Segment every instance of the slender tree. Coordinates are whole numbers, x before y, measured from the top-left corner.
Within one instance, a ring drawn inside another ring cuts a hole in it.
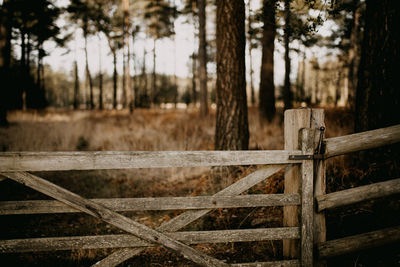
[[[290,76],[291,68],[291,63],[289,54],[290,50],[289,43],[290,43],[291,29],[291,25],[290,21],[291,17],[291,13],[290,6],[291,0],[285,0],[284,3],[284,9],[285,7],[284,14],[285,19],[284,38],[284,44],[285,52],[284,56],[285,64],[285,71],[284,84],[283,93],[284,109],[289,109],[293,107],[293,102],[292,104],[293,98],[291,88]]]
[[[200,112],[201,116],[206,116],[208,113],[208,101],[207,78],[207,53],[206,48],[207,44],[206,39],[206,0],[198,0],[198,6],[199,28],[199,47],[198,51],[199,57],[199,69],[200,91]]]
[[[74,62],[74,92],[73,103],[74,109],[78,109],[79,107],[79,81],[78,64],[76,60]]]
[[[252,58],[252,52],[254,47],[253,40],[254,31],[253,30],[253,16],[251,6],[251,2],[252,1],[248,0],[247,5],[247,9],[248,15],[247,20],[248,24],[247,31],[247,41],[249,57],[249,68],[250,84],[251,104],[255,106],[255,92],[253,80],[253,74],[254,74]]]
[[[263,3],[263,21],[264,23],[263,28],[262,51],[262,59],[260,76],[259,102],[259,106],[260,112],[263,117],[271,121],[274,116],[276,111],[275,106],[275,97],[274,74],[274,44],[276,32],[275,9],[276,0],[265,0]]]
[[[247,110],[246,84],[245,77],[245,6],[243,1],[217,1],[217,104],[216,127],[215,148],[218,150],[239,150],[248,149],[249,136]]]

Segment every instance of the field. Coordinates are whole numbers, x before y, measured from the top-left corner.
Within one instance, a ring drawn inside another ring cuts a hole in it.
[[[123,111],[73,111],[11,112],[9,116],[10,126],[6,128],[0,128],[0,150],[5,151],[51,151],[164,150],[214,150],[215,113],[201,119],[196,111],[154,109],[156,110],[136,110],[133,114]],[[229,176],[216,175],[211,168],[185,168],[88,171],[42,172],[38,175],[85,197],[92,198],[208,195],[214,193],[253,170],[255,166],[247,167],[239,167]],[[2,229],[0,239],[120,233],[122,232],[86,215],[77,214],[73,215],[38,215],[2,216],[0,225]],[[217,210],[198,221],[189,225],[186,230],[232,229],[282,226],[282,209],[278,207],[268,208]],[[339,237],[354,232],[354,226],[363,223],[355,231],[361,231],[376,228],[377,219],[372,212],[380,208],[380,215],[385,217],[394,210],[400,210],[398,198],[389,199],[389,205],[376,201],[357,206],[349,211],[337,210],[328,214],[328,237]],[[56,262],[63,266],[85,266],[95,263],[113,250],[76,250],[44,253],[0,254],[0,261],[9,266],[53,266]],[[282,258],[281,241],[270,242],[196,245],[199,249],[218,258],[234,262],[264,261]],[[250,140],[250,149],[261,150],[283,149],[283,115],[279,113],[271,124],[261,120],[256,109],[250,109],[249,114]],[[341,157],[328,161],[328,191],[334,191],[369,182],[363,172],[351,167],[349,158]],[[191,266],[190,262],[161,248],[153,248],[123,264],[123,266]],[[400,251],[384,248],[373,253],[383,256],[371,259],[369,251],[348,257],[342,262],[347,266],[374,266],[369,263],[386,264],[389,257],[389,264],[400,264]],[[327,137],[344,135],[352,132],[352,114],[345,110],[326,110]],[[47,197],[8,180],[3,180],[0,184],[0,200],[47,199]],[[125,212],[124,214],[138,221],[154,228],[180,212]],[[283,191],[283,173],[279,173],[265,182],[251,189],[251,193],[274,193]],[[400,225],[398,215],[389,220],[388,225]],[[361,214],[361,219],[355,219],[353,213]],[[332,260],[333,267],[339,262]],[[370,219],[369,223],[362,222]]]

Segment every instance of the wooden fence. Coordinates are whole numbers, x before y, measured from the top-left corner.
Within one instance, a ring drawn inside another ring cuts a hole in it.
[[[322,212],[326,209],[351,204],[361,200],[373,198],[400,192],[400,179],[387,182],[325,195],[325,158],[393,143],[400,141],[400,125],[378,130],[336,138],[324,139],[324,114],[322,109],[299,109],[285,111],[285,150],[275,151],[190,151],[135,152],[0,152],[0,177],[11,179],[51,197],[56,200],[14,201],[0,201],[0,215],[21,214],[64,213],[84,212],[125,231],[128,234],[0,240],[0,252],[5,253],[104,248],[120,248],[94,265],[99,266],[115,266],[140,253],[150,246],[162,246],[182,255],[200,265],[207,266],[311,266],[319,259],[353,251],[349,244],[354,244],[353,249],[360,247],[360,241],[373,239],[373,243],[360,248],[381,244],[385,242],[399,240],[400,232],[399,227],[366,234],[345,239],[326,241],[325,217]],[[86,199],[37,176],[28,171],[79,170],[213,166],[230,166],[232,165],[260,165],[258,169],[212,196],[147,198]],[[262,207],[268,206],[284,206],[284,227],[232,230],[204,231],[178,231],[182,228],[217,208]],[[264,240],[283,240],[283,250],[286,260],[279,261],[230,264],[192,248],[190,244],[263,241]],[[122,215],[117,211],[143,211],[146,210],[187,210],[156,229],[152,229]],[[285,194],[266,194],[242,195],[242,193],[276,173],[285,168]],[[312,254],[316,246],[318,254]],[[313,206],[316,198],[317,209]]]

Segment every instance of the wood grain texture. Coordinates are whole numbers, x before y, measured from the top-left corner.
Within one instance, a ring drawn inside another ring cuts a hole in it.
[[[184,210],[224,208],[255,207],[297,205],[301,204],[299,194],[254,194],[252,195],[228,196],[208,196],[186,197],[171,197],[149,198],[126,198],[104,199],[90,199],[94,202],[103,205],[108,208],[115,211],[136,211],[159,210]],[[0,201],[0,215],[23,214],[61,213],[75,213],[80,211],[58,201],[52,200],[32,200],[28,201]]]
[[[295,163],[297,162],[289,159],[289,155],[293,155],[300,154],[300,151],[283,151],[279,150],[261,151],[171,151],[149,152],[107,151],[109,152],[0,152],[0,172],[15,171],[47,171],[111,169],[148,168],[183,167],[216,166],[243,165],[278,164]]]
[[[340,191],[324,195],[319,196],[316,198],[317,202],[318,211],[322,211],[328,209],[349,205],[368,200],[389,196],[395,194],[400,194],[400,179],[394,179],[385,182],[381,182],[355,188]]]
[[[145,241],[132,235],[126,234],[120,234],[116,235],[85,236],[63,237],[39,238],[4,240],[0,240],[0,253],[30,252],[62,250],[83,249],[124,248],[145,247],[154,246],[154,244]],[[166,233],[167,236],[187,244],[217,243],[236,242],[246,242],[272,240],[289,239],[300,238],[300,229],[297,227],[289,228],[268,228],[233,230],[205,231],[196,231],[184,232]]]
[[[376,247],[400,241],[400,226],[385,229],[362,234],[329,241],[319,244],[317,249],[318,251],[318,256],[321,258],[327,258],[345,254]]]
[[[16,172],[12,173],[2,173],[7,177],[13,180],[54,198],[64,203],[95,217],[151,243],[159,244],[186,257],[196,263],[203,266],[226,266],[228,265],[201,252],[194,249],[176,240],[171,238],[160,232],[134,221],[99,204],[84,198],[39,177],[25,172]]]
[[[213,196],[239,195],[258,183],[263,181],[272,175],[280,171],[285,165],[272,165],[270,166],[266,166],[259,169],[217,193]],[[183,213],[160,226],[160,227],[156,229],[164,232],[174,232],[179,230],[194,221],[210,212],[212,209],[200,210],[188,211]],[[133,249],[129,248],[122,249],[115,252],[93,265],[94,266],[103,266],[101,267],[115,266],[142,252],[142,248]],[[289,165],[289,169],[294,165]]]
[[[349,135],[331,138],[326,139],[326,152],[325,157],[329,158],[330,157],[336,156],[358,151],[375,148],[396,143],[400,142],[400,125],[397,125],[389,127]]]
[[[304,160],[301,165],[301,200],[301,266],[313,266],[313,231],[314,196],[313,171],[314,165],[313,167],[314,162],[311,160]],[[300,130],[300,140],[299,140],[302,150],[303,154],[309,154],[313,153],[314,149],[314,138],[316,133],[316,129],[304,128]]]
[[[235,267],[300,267],[300,262],[297,260],[286,260],[282,261],[278,261],[264,262],[244,263],[231,264],[230,266]]]
[[[293,109],[285,111],[284,131],[285,145],[284,150],[295,150],[299,149],[299,130],[303,128],[313,128],[311,129],[319,128],[324,125],[323,119],[324,117],[322,109]],[[299,193],[301,184],[300,177],[300,166],[296,166],[285,171],[285,178],[284,193]],[[288,206],[283,208],[283,226],[299,226],[299,207]],[[299,258],[299,245],[297,240],[283,240],[283,254],[285,258]],[[323,184],[321,184],[322,189]]]

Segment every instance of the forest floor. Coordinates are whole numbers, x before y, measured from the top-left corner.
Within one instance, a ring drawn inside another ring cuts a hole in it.
[[[126,111],[72,111],[50,110],[39,112],[9,112],[10,125],[6,128],[0,128],[0,151],[53,151],[162,150],[214,150],[215,111],[205,118],[200,118],[197,112],[189,110],[138,109],[132,114]],[[210,168],[172,168],[125,170],[41,172],[38,175],[87,198],[182,196],[210,195],[253,171],[256,167],[238,167],[230,177],[214,179]],[[0,222],[0,239],[10,239],[34,237],[73,236],[123,233],[118,229],[84,214],[58,214],[54,215],[34,215],[2,216]],[[372,201],[345,209],[337,209],[327,214],[328,240],[400,224],[400,205],[399,196],[381,201]],[[210,230],[241,229],[282,226],[282,207],[222,210],[215,210],[182,230]],[[89,266],[115,250],[109,249],[98,249],[32,253],[0,254],[0,262],[3,266]],[[224,244],[207,244],[193,246],[208,254],[231,263],[278,260],[282,258],[281,241]],[[281,111],[271,123],[261,120],[256,108],[249,108],[250,148],[254,150],[266,149],[270,150],[283,149],[283,117]],[[349,158],[343,156],[327,161],[328,191],[336,191],[371,182],[364,172],[352,167]],[[400,250],[398,245],[358,253],[329,261],[330,266],[400,266]],[[193,266],[190,262],[162,248],[150,248],[120,266]],[[350,112],[342,109],[326,109],[327,138],[351,133],[353,128],[353,118]],[[43,195],[9,180],[0,181],[0,200],[49,199]],[[179,214],[179,211],[161,212],[122,212],[126,216],[153,228]],[[283,191],[283,171],[251,189],[247,193],[278,193]]]

